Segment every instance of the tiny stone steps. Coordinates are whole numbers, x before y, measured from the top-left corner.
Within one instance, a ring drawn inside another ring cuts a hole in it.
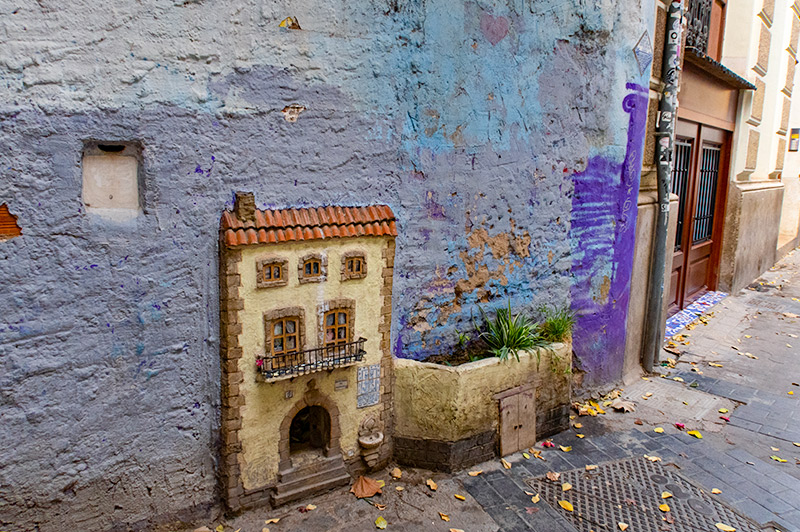
[[[340,453],[332,456],[317,460],[304,466],[279,472],[279,479],[272,497],[272,505],[277,506],[349,484],[351,479]]]

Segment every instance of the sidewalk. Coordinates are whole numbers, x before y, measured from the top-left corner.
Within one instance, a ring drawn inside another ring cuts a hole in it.
[[[711,310],[704,320],[686,328],[676,345],[681,355],[662,354],[675,359],[674,367],[661,367],[663,377],[635,378],[624,387],[621,397],[635,403],[635,412],[620,413],[600,403],[605,415],[575,417],[572,429],[553,438],[554,448],[535,447],[546,461],[519,453],[506,457],[512,468],[506,470],[498,459],[470,469],[483,472],[472,477],[465,471],[453,476],[403,468],[403,477],[396,481],[386,471],[374,476],[387,482],[382,494],[369,501],[356,499],[345,489],[269,512],[254,510],[232,520],[206,524],[212,529],[222,523],[225,531],[259,532],[266,527],[272,532],[299,530],[358,532],[376,530],[375,519],[381,516],[388,522],[387,531],[454,530],[469,532],[579,532],[621,530],[624,523],[629,532],[703,530],[716,531],[715,523],[723,523],[742,531],[800,531],[800,444],[800,367],[800,253],[793,253],[743,292],[729,296]],[[560,499],[574,504],[572,513],[557,505]],[[548,472],[562,474],[556,482],[545,478]],[[434,492],[425,483],[430,478],[439,484]],[[568,479],[573,487],[564,492],[561,484]],[[269,517],[281,517],[278,523],[264,524]],[[661,492],[668,491],[673,496],[662,500]],[[702,440],[687,433],[697,429]],[[669,513],[657,508],[666,502]],[[300,512],[308,503],[316,508]],[[587,472],[585,465],[600,466]],[[565,453],[558,445],[572,448]],[[539,495],[538,503],[529,494]]]

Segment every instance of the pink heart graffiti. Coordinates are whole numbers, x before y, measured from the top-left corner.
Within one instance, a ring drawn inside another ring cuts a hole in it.
[[[508,34],[509,26],[509,20],[505,17],[500,16],[496,17],[488,13],[484,13],[481,18],[480,25],[481,32],[492,45],[495,45],[503,39]]]

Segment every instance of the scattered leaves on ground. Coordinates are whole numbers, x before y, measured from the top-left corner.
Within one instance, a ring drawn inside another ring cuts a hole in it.
[[[371,497],[381,492],[382,487],[377,480],[362,476],[358,477],[351,487],[350,492],[354,494],[358,499]]]
[[[436,491],[438,488],[437,484],[431,479],[426,480],[426,484],[432,491]]]
[[[599,466],[591,464],[593,465],[586,465],[585,468],[586,471],[592,471],[598,469],[598,467]]]
[[[670,508],[668,504],[664,503],[660,505],[659,506],[659,510],[661,510],[663,512],[669,512],[670,510]]]
[[[715,367],[720,368],[724,366],[722,364],[709,362],[708,365],[712,367]]]
[[[661,427],[657,427],[652,430],[657,433],[664,433],[664,429]]]
[[[538,503],[540,500],[540,496],[537,492],[537,494],[532,496],[531,498],[531,502],[534,503]]]
[[[403,491],[404,489],[404,487],[402,486],[396,486],[396,491]]]
[[[467,499],[462,495],[458,494],[454,494],[454,498],[461,501],[465,501]]]
[[[626,530],[629,528],[629,525],[623,522],[619,522],[618,525],[619,529],[624,532]]]
[[[583,434],[576,433],[576,437],[580,439],[586,438],[585,437],[585,435]]]
[[[510,463],[504,459],[501,459],[501,463],[505,469],[511,469],[511,467],[512,467]]]
[[[717,411],[720,413],[728,413],[729,411],[729,410],[725,408],[721,408]]]
[[[265,522],[265,524],[275,524],[279,522],[281,518],[270,518],[272,519],[267,519]]]
[[[572,485],[569,483],[563,483],[562,486],[562,492],[564,492],[568,491],[572,489]]]
[[[584,426],[580,423],[576,423],[572,426],[576,429],[580,429]]]
[[[522,455],[525,459],[529,459],[530,457],[530,456],[527,452],[523,452]]]
[[[441,512],[438,512],[439,515],[442,520],[448,522],[450,521],[450,519],[449,515],[446,514]]]
[[[569,502],[564,500],[559,500],[558,503],[560,507],[569,512],[573,512],[575,510],[574,509],[573,505]]]
[[[559,445],[560,450],[563,452],[569,452],[573,449],[572,448],[571,446],[563,446]]]
[[[725,524],[721,523],[716,523],[716,528],[723,532],[736,532],[735,528]]]
[[[771,459],[780,463],[785,463],[788,461],[785,459],[783,459],[775,455],[773,455],[769,457],[771,458]]]
[[[391,472],[391,474],[392,478],[397,479],[401,479],[402,477],[402,472],[399,468],[395,467]]]
[[[721,490],[717,488],[713,488],[711,491],[712,494],[721,494],[722,492]]]
[[[776,452],[780,450],[779,448],[775,447],[771,447],[771,450]]]
[[[547,478],[551,481],[558,481],[560,477],[560,473],[556,472],[548,471],[546,474],[546,478]]]
[[[637,419],[634,420],[634,424],[639,426],[643,425],[643,421],[642,420],[637,418]]]
[[[695,437],[695,438],[702,439],[703,437],[701,433],[699,431],[695,430],[691,430],[686,433],[688,434]]]
[[[678,376],[674,377],[673,376],[673,380],[677,382],[686,382],[680,377],[676,377]]]
[[[483,470],[476,470],[468,472],[468,475],[472,477],[475,477],[483,473]]]
[[[380,516],[375,520],[375,524],[376,528],[381,529],[386,529],[388,523],[384,517]]]
[[[644,458],[654,463],[662,461],[663,460],[659,457],[655,456],[644,455]]]
[[[661,494],[662,499],[667,499],[673,497],[673,494],[667,491],[663,491]]]

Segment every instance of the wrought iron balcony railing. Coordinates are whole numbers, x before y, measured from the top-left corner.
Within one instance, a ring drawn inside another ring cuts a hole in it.
[[[697,49],[704,54],[708,54],[708,47],[711,21],[712,5],[712,0],[689,0],[687,12],[687,27],[686,46]]]
[[[365,353],[364,346],[366,339],[361,338],[352,342],[310,349],[286,354],[264,357],[258,357],[256,361],[257,370],[265,380],[274,380],[282,378],[298,376],[320,371],[349,366],[364,360]]]

